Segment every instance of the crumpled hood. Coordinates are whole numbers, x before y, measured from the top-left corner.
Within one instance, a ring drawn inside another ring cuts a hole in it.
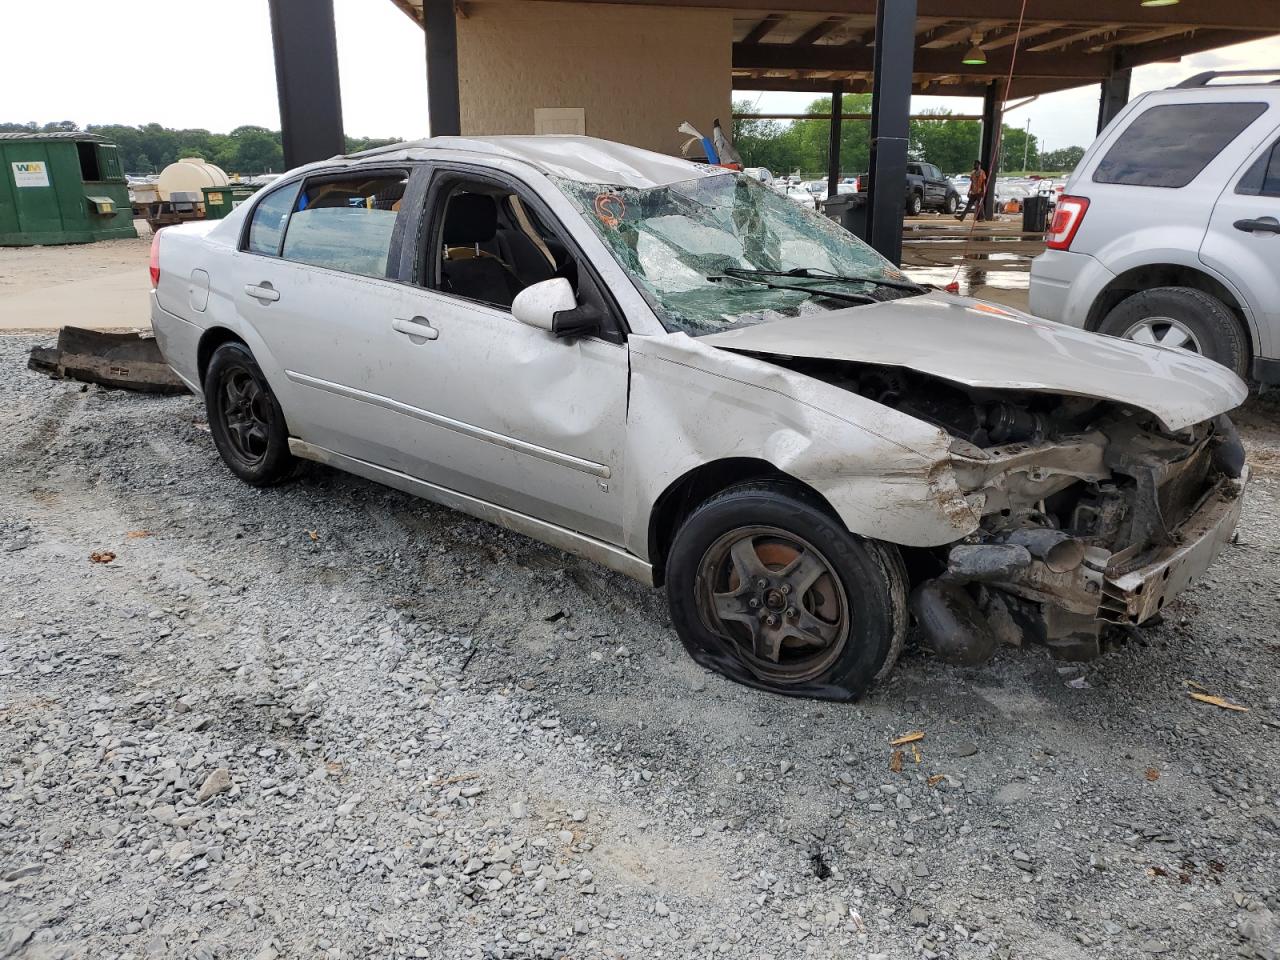
[[[976,300],[932,292],[921,296],[779,320],[701,337],[701,342],[734,351],[899,366],[970,387],[1045,392],[1105,399],[1143,409],[1158,417],[1167,429],[1178,430],[1235,408],[1247,398],[1247,387],[1232,371],[1200,356],[1169,348],[1154,347],[1091,333]]]

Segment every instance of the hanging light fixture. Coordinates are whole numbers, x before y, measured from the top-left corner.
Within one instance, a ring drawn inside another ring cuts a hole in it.
[[[1147,7],[1163,7],[1176,5],[1181,0],[1140,0],[1140,6]]]
[[[982,36],[978,34],[974,34],[971,38],[972,45],[968,52],[964,55],[962,62],[966,65],[984,65],[988,62],[985,52],[982,47]]]

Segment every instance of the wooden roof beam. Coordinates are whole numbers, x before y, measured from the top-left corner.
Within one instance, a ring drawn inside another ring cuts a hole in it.
[[[744,38],[743,43],[757,43],[775,29],[784,19],[783,15],[777,14],[769,14],[754,25]]]
[[[847,22],[848,18],[843,16],[831,16],[813,26],[798,37],[792,42],[792,46],[807,46],[815,43]]]
[[[1004,25],[1008,21],[998,20],[988,20],[969,23],[933,38],[920,46],[924,49],[936,49],[954,45],[969,44],[972,37],[976,35],[981,36]]]
[[[733,68],[795,71],[803,69],[818,69],[868,71],[873,68],[873,48],[853,48],[831,45],[820,45],[804,48],[778,44],[733,44]],[[1019,52],[1017,59],[1017,74],[1021,77],[1076,79],[1078,85],[1109,76],[1112,69],[1112,55],[1085,53],[1057,54]],[[1004,77],[1010,71],[1012,50],[1007,49],[991,53],[985,66],[962,65],[960,56],[953,50],[922,49],[915,52],[913,70],[923,74],[954,74],[965,77]]]
[[[1101,25],[1086,30],[1076,31],[1067,34],[1026,48],[1026,52],[1033,53],[1047,52],[1062,49],[1075,43],[1102,35],[1116,32],[1118,28],[1113,25]]]
[[[1016,41],[1023,41],[1062,29],[1066,25],[1058,21],[1030,26],[1025,26],[1019,34],[1016,28],[1003,36],[990,40],[984,41],[983,46],[985,51],[1003,48],[1012,44]]]

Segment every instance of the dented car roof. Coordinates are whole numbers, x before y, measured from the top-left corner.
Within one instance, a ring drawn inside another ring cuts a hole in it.
[[[696,163],[640,148],[592,137],[571,135],[538,135],[534,136],[484,136],[478,137],[444,136],[390,145],[352,155],[350,159],[357,162],[369,159],[428,159],[442,152],[509,158],[527,163],[548,175],[581,182],[645,189],[728,172],[725,168]]]

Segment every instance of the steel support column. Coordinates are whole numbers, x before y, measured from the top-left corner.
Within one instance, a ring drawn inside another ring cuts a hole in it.
[[[867,202],[867,239],[871,246],[895,264],[900,264],[905,207],[906,175],[916,22],[917,0],[877,0],[873,76],[870,160],[870,184]]]
[[[828,156],[828,196],[833,197],[837,196],[837,188],[841,175],[841,124],[842,118],[844,85],[843,81],[835,81],[832,86],[832,114],[830,122]]]
[[[456,20],[454,0],[423,0],[423,24],[426,41],[426,51],[428,91],[429,131],[431,136],[461,135]]]
[[[1110,122],[1129,102],[1132,73],[1132,69],[1118,69],[1102,82],[1097,130],[1099,135]]]
[[[984,211],[987,217],[993,216],[995,200],[995,184],[999,166],[998,152],[1002,119],[1001,81],[990,81],[984,95],[980,160],[988,176],[987,192],[984,202]]]
[[[332,0],[269,0],[285,168],[328,158],[345,152],[335,27]]]

